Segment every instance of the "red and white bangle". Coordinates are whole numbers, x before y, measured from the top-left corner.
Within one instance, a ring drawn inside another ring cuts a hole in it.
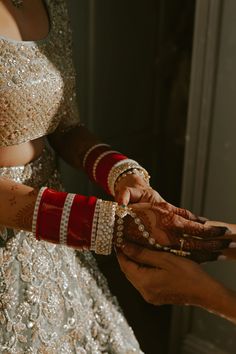
[[[39,192],[36,202],[34,211],[32,227],[33,234],[35,235],[36,239],[69,246],[81,250],[93,250],[97,253],[106,255],[111,253],[114,229],[115,215],[117,203],[113,202],[108,202],[100,200],[95,197],[88,197],[76,194],[69,194],[64,192],[60,192],[47,188],[43,187]]]
[[[115,184],[119,176],[125,173],[125,172],[133,170],[132,173],[141,175],[140,170],[142,173],[146,182],[149,183],[149,175],[147,171],[142,167],[134,160],[128,159],[128,157],[116,151],[111,150],[109,146],[105,144],[98,144],[87,150],[89,151],[85,154],[84,163],[84,167],[89,176],[91,180],[97,183],[106,190],[107,193],[113,196],[115,195]]]
[[[94,151],[96,150],[96,151],[101,148],[105,150],[106,152],[107,148],[109,151],[110,146],[107,144],[100,143],[100,144],[93,145],[86,153],[84,156],[83,161],[83,168],[86,168],[86,164],[89,162],[87,160],[89,155]],[[99,153],[100,155],[100,152]]]
[[[39,207],[41,202],[42,196],[44,192],[47,188],[48,187],[42,187],[40,190],[36,199],[36,201],[34,209],[32,225],[32,231],[33,233],[36,237],[36,239],[38,234],[37,227],[37,223]]]

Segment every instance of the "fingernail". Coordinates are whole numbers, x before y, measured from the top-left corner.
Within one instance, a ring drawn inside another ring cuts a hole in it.
[[[236,242],[232,242],[229,244],[229,248],[236,248]]]
[[[213,227],[215,226],[212,227],[217,231],[217,235],[220,236],[231,234],[231,232],[227,227],[217,226]]]
[[[124,204],[123,200],[119,200],[118,203],[119,206],[123,208],[126,208],[127,206],[127,204]]]
[[[232,233],[232,231],[226,227],[225,230],[226,228],[225,235],[233,234]]]
[[[197,221],[198,221],[203,224],[207,222],[209,219],[208,219],[204,217],[199,216],[197,217]]]
[[[221,255],[216,259],[221,261],[222,260],[223,261],[227,259],[227,257],[223,255]]]
[[[122,247],[122,251],[127,255],[129,255],[131,250],[130,249],[129,245],[125,244],[123,244]]]

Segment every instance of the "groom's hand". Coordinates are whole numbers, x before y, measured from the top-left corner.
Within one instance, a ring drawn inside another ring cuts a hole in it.
[[[197,264],[189,260],[168,253],[156,252],[140,247],[136,245],[127,243],[122,251],[118,251],[118,259],[121,269],[127,278],[140,293],[146,301],[155,305],[168,304],[188,304],[202,306],[208,308],[212,300],[210,293],[206,289],[212,289],[213,294],[219,294],[220,285],[215,281]]]

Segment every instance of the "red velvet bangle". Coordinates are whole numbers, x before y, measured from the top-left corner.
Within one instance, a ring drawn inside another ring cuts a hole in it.
[[[71,209],[68,226],[67,245],[74,248],[85,249],[90,249],[91,243],[91,238],[93,218],[97,199],[96,197],[89,197],[78,195],[76,195],[73,202]]]
[[[119,153],[113,153],[103,157],[99,162],[96,169],[96,182],[104,188],[108,194],[112,194],[111,193],[108,186],[108,176],[110,171],[114,165],[120,161],[127,159],[128,159],[128,157]]]
[[[108,194],[112,194],[111,193],[108,186],[108,176],[110,171],[114,165],[118,162],[123,160],[128,159],[128,157],[120,153],[112,151],[110,146],[103,145],[94,148],[88,155],[85,161],[84,167],[89,177],[92,181],[98,183]],[[108,152],[111,151],[111,153],[105,154],[101,156],[104,153]],[[100,155],[102,159],[99,160]],[[95,166],[97,160],[97,166]],[[93,171],[95,167],[96,171]],[[94,179],[96,174],[96,180]]]
[[[65,200],[68,193],[63,192],[59,192],[51,189],[46,189],[42,197],[39,208],[38,213],[37,219],[36,234],[36,238],[58,244],[60,241],[60,223],[63,209]]]
[[[85,170],[87,173],[90,179],[95,182],[94,180],[93,173],[93,167],[95,162],[100,155],[106,151],[109,151],[110,149],[110,147],[108,146],[99,146],[96,148],[94,148],[88,156],[85,162]]]

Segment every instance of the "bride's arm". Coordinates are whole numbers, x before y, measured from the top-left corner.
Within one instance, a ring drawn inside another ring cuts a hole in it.
[[[85,172],[89,175],[93,182],[95,182],[91,175],[92,173],[83,165],[84,159],[89,150],[98,144],[101,144],[101,141],[85,127],[80,125],[78,125],[65,132],[57,130],[49,136],[49,141],[54,150],[67,162],[74,167],[78,169],[84,168]],[[158,193],[149,186],[148,178],[146,178],[140,173],[125,174],[125,170],[121,172],[122,178],[116,181],[113,195],[116,201],[120,204],[124,204],[126,205],[131,202],[134,203],[138,201],[144,201],[148,202],[152,198],[158,201],[163,200]],[[110,164],[109,157],[108,155],[100,161],[100,166]],[[127,167],[127,171],[134,171],[136,166],[132,161],[133,167]],[[106,150],[112,150],[112,147],[107,146],[101,152],[100,157]],[[104,188],[105,183],[97,182]],[[139,173],[143,169],[138,165]],[[94,169],[92,165],[90,169]],[[95,163],[96,159],[92,162]],[[146,177],[148,177],[147,173]]]
[[[36,199],[37,198],[38,190],[28,186],[14,182],[4,178],[0,178],[0,225],[6,226],[6,227],[31,231],[32,225],[33,212]]]
[[[119,224],[118,219],[120,219],[117,204],[112,202],[101,201],[94,197],[89,197],[51,190],[47,188],[41,189],[40,192],[36,189],[1,178],[0,183],[0,225],[12,228],[32,231],[32,222],[35,227],[35,237],[42,240],[57,243],[63,243],[82,250],[84,245],[91,250],[92,239],[94,236],[94,241],[99,240],[99,248],[104,242],[109,246],[104,253],[111,249],[111,244],[120,238],[120,228],[122,234],[130,239],[134,238],[135,242],[152,241],[144,238],[142,232],[142,228],[133,217],[131,218],[125,217],[124,223]],[[157,213],[148,210],[151,205],[140,205],[136,211],[136,215],[147,224],[149,232],[155,235],[156,241],[163,245],[169,240],[169,235],[176,233],[177,238],[180,230],[184,232],[187,221],[181,219],[181,216],[173,216],[168,210],[164,210],[164,213],[172,217],[166,224],[159,220]],[[225,229],[214,227],[207,227],[191,221],[191,233],[197,232],[199,236],[215,236],[225,234]],[[225,244],[215,240],[215,243],[209,243],[208,246],[209,251],[214,250],[215,245],[220,248],[225,247]],[[188,246],[194,248],[199,247],[199,241],[196,240]],[[153,243],[149,243],[151,247]]]
[[[56,131],[48,137],[50,143],[56,152],[67,162],[72,166],[80,170],[83,166],[82,165],[83,159],[87,151],[93,146],[102,142],[85,127],[81,125],[78,125],[65,132]]]

